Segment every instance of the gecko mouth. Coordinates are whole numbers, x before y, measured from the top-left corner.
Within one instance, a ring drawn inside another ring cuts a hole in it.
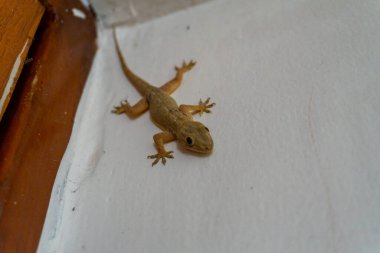
[[[212,152],[213,148],[211,147],[198,148],[192,147],[187,147],[185,148],[196,153],[203,154],[210,154]]]

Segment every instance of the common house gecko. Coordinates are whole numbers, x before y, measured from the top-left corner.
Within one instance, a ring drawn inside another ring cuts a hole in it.
[[[131,118],[135,118],[141,115],[149,109],[152,119],[163,131],[154,135],[153,137],[158,154],[153,155],[149,155],[148,159],[154,159],[152,166],[157,164],[161,160],[164,165],[166,164],[166,158],[173,158],[173,151],[166,151],[164,145],[166,143],[177,140],[179,144],[187,150],[193,151],[197,153],[208,154],[212,152],[213,148],[213,141],[208,128],[201,123],[193,120],[192,115],[198,113],[202,116],[202,113],[210,113],[210,108],[216,104],[211,102],[209,97],[204,103],[201,99],[198,105],[183,105],[178,106],[176,102],[170,95],[173,92],[180,86],[184,74],[195,66],[196,62],[191,60],[189,63],[183,62],[182,67],[175,67],[176,73],[175,77],[160,87],[153,86],[132,72],[125,61],[116,37],[116,33],[114,28],[113,36],[118,57],[125,75],[128,79],[143,97],[139,102],[132,106],[125,100],[121,102],[119,106],[115,106],[112,112],[116,114],[126,114]]]

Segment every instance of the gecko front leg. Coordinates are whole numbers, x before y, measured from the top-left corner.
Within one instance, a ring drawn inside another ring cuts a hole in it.
[[[166,131],[154,135],[153,137],[158,153],[154,155],[149,155],[148,158],[151,159],[155,159],[152,164],[153,167],[155,165],[159,162],[162,158],[162,162],[165,166],[166,162],[166,158],[170,158],[170,159],[174,158],[172,154],[174,152],[172,151],[166,151],[164,147],[164,144],[175,140],[176,139],[174,135],[167,131]]]
[[[210,100],[210,98],[206,98],[208,99],[204,102],[201,100],[200,100],[198,105],[180,105],[179,108],[182,111],[186,113],[189,113],[194,114],[199,113],[200,117],[205,111],[205,113],[209,113],[211,112],[209,109],[214,106],[215,106],[215,103],[213,103],[209,104]]]

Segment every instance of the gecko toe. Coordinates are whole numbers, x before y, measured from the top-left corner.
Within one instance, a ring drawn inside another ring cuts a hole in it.
[[[160,159],[158,158],[156,158],[152,164],[152,167],[157,164]]]
[[[167,158],[172,159],[175,157],[172,155],[173,151],[167,151],[169,152],[158,153],[154,155],[148,155],[147,158],[150,159],[155,159],[152,164],[152,166],[156,165],[161,159],[162,164],[165,165],[167,160],[165,159]]]
[[[202,99],[200,99],[199,104],[199,112],[198,112],[201,117],[203,113],[211,113],[211,110],[208,109],[216,105],[215,103],[211,103],[210,105],[210,97],[208,97],[203,103]]]

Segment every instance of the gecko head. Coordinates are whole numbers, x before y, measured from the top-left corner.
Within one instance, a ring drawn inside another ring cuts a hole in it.
[[[199,153],[207,154],[212,152],[213,148],[213,141],[211,136],[207,127],[205,127],[202,123],[195,121],[188,121],[180,128],[177,134],[177,138],[180,145],[186,149]]]

